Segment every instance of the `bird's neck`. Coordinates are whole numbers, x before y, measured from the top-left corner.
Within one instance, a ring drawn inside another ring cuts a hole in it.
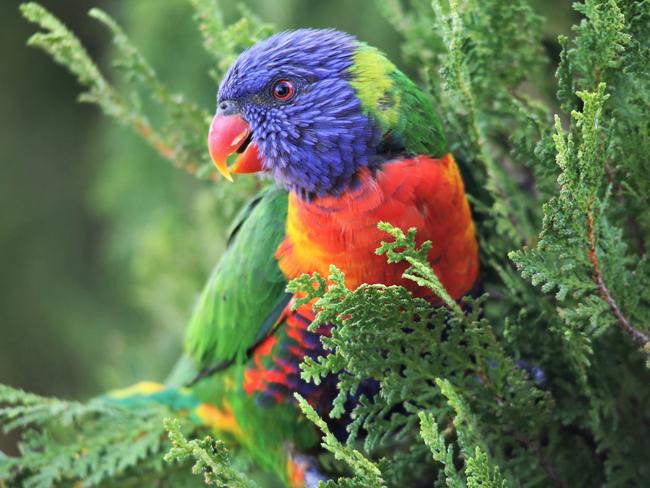
[[[385,164],[375,171],[364,169],[359,172],[356,186],[335,196],[305,199],[292,192],[289,201],[286,236],[276,253],[280,267],[287,278],[291,279],[305,273],[319,272],[323,276],[329,276],[329,265],[334,264],[345,273],[347,287],[354,288],[363,283],[397,284],[406,286],[419,295],[431,298],[429,292],[401,278],[406,265],[387,265],[385,257],[376,255],[375,251],[388,236],[377,229],[377,222],[386,221],[403,229],[416,228],[418,245],[428,239],[434,243],[428,258],[452,297],[459,298],[473,286],[478,272],[478,256],[473,223],[458,169],[451,154],[438,159],[422,156],[412,159],[402,159]]]

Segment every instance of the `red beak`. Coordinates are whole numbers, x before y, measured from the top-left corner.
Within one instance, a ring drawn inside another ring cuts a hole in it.
[[[251,173],[258,172],[263,169],[256,144],[250,139],[252,132],[246,121],[238,114],[231,115],[216,115],[211,124],[208,136],[208,146],[211,157],[218,171],[228,180],[232,182],[231,173]],[[240,153],[232,165],[228,167],[228,158],[236,152]]]

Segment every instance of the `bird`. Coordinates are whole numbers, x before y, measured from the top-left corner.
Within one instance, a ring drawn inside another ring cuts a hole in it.
[[[432,241],[427,259],[451,297],[457,301],[472,291],[479,281],[479,252],[474,224],[461,173],[446,140],[441,119],[428,96],[381,51],[346,33],[331,29],[301,29],[277,33],[242,52],[227,71],[218,89],[216,111],[208,131],[207,148],[217,171],[228,181],[253,173],[271,181],[235,218],[227,247],[200,296],[187,328],[184,356],[166,384],[142,383],[106,396],[120,402],[159,401],[192,411],[192,416],[222,437],[246,449],[260,468],[290,487],[312,487],[325,478],[314,459],[304,454],[320,442],[314,427],[299,412],[292,393],[303,395],[322,416],[328,413],[336,388],[336,377],[315,385],[300,378],[301,360],[327,354],[320,339],[329,334],[329,326],[307,330],[315,315],[308,304],[295,308],[295,297],[285,289],[289,281],[305,273],[326,276],[332,263],[344,273],[347,287],[354,288],[364,283],[405,286],[411,293],[436,305],[442,304],[432,291],[402,277],[406,264],[390,264],[374,252],[386,236],[376,226],[383,220],[405,231],[415,227],[418,243]]]

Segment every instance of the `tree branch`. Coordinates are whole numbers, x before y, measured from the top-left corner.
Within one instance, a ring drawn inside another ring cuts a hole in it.
[[[590,247],[588,255],[593,268],[593,276],[602,298],[606,302],[617,319],[618,326],[640,346],[644,349],[645,353],[650,356],[650,352],[646,350],[650,342],[650,338],[646,335],[632,326],[621,310],[611,294],[602,277],[600,266],[596,250],[596,242],[593,218],[591,211],[589,211],[587,218],[588,236]]]

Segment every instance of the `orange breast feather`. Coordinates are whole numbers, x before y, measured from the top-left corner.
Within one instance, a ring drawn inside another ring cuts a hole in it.
[[[318,198],[308,202],[291,193],[289,202],[286,237],[277,250],[276,257],[285,276],[290,279],[305,273],[317,272],[328,277],[330,264],[334,264],[345,273],[347,287],[354,288],[363,283],[378,283],[403,285],[419,296],[432,299],[430,292],[401,277],[407,264],[388,264],[385,257],[374,254],[381,241],[391,238],[376,228],[378,221],[386,221],[406,231],[411,227],[416,227],[418,244],[430,239],[433,245],[428,259],[452,298],[459,299],[472,288],[478,276],[478,247],[476,242],[474,225],[459,171],[452,155],[447,155],[439,160],[424,156],[386,163],[375,175],[365,168],[359,176],[359,186],[339,196]]]

